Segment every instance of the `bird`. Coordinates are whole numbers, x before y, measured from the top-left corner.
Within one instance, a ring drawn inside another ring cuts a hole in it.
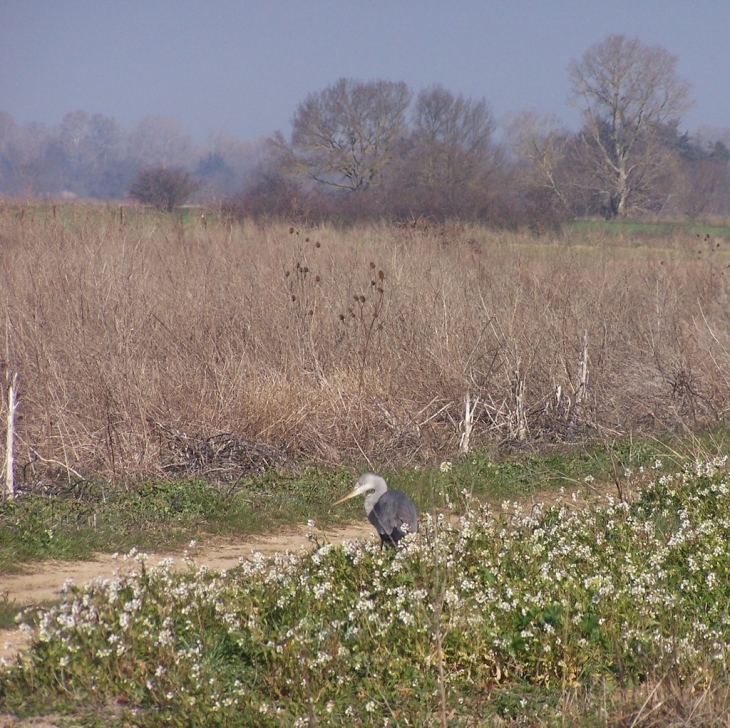
[[[358,478],[351,492],[335,502],[333,506],[338,505],[358,495],[367,493],[364,504],[365,511],[368,519],[375,528],[381,539],[381,547],[386,546],[396,547],[406,534],[416,532],[418,525],[416,508],[410,497],[401,490],[389,490],[385,480],[380,476],[369,471]]]

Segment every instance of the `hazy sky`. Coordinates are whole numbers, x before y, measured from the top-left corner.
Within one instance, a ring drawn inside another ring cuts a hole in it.
[[[0,111],[11,113],[20,124],[31,120],[55,126],[68,111],[81,110],[113,116],[129,131],[147,114],[174,117],[197,142],[204,142],[210,133],[225,131],[236,138],[254,140],[278,129],[287,134],[296,105],[310,92],[320,90],[343,76],[365,79],[404,80],[415,91],[435,83],[467,96],[487,98],[498,121],[526,107],[555,114],[574,127],[578,114],[567,105],[567,63],[610,34],[622,33],[648,44],[659,44],[679,57],[678,74],[691,82],[695,105],[684,117],[684,127],[692,132],[700,125],[730,127],[730,0],[360,0],[0,0]]]

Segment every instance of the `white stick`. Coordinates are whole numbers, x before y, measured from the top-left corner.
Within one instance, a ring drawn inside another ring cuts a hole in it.
[[[472,405],[470,395],[468,392],[465,399],[465,410],[463,424],[463,431],[460,440],[460,451],[465,454],[469,452],[469,446],[470,438],[473,426],[473,421],[474,413],[479,402],[479,397],[476,398]]]
[[[5,489],[5,493],[8,500],[14,500],[14,479],[13,475],[14,465],[14,434],[15,412],[17,403],[16,398],[17,373],[14,373],[8,388],[8,406],[7,425],[6,448]]]

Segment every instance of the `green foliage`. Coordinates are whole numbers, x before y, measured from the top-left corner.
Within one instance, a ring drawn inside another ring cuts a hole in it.
[[[325,726],[402,724],[435,726],[447,714],[451,725],[471,725],[470,719],[540,722],[566,717],[560,696],[571,690],[589,694],[585,704],[596,706],[612,685],[635,686],[667,675],[702,688],[724,678],[730,627],[730,470],[722,458],[670,474],[656,475],[632,503],[608,498],[599,506],[574,509],[571,498],[529,514],[512,504],[495,513],[463,493],[463,512],[456,525],[444,516],[424,515],[419,532],[399,551],[380,550],[374,542],[336,546],[315,541],[314,549],[267,560],[262,555],[226,574],[202,568],[179,574],[165,565],[149,569],[142,554],[132,553],[127,559],[138,571],[75,588],[58,608],[25,615],[34,639],[28,655],[0,674],[0,708],[22,711],[95,705],[103,713],[112,702],[134,712],[134,725]]]
[[[17,616],[21,610],[21,605],[14,600],[10,598],[8,594],[0,591],[0,629],[4,629],[14,627],[16,623],[15,621]]]
[[[667,238],[679,234],[702,236],[709,235],[713,237],[730,238],[730,228],[726,225],[716,225],[700,224],[690,220],[678,222],[644,222],[633,220],[587,220],[576,220],[566,225],[569,229],[579,232],[598,231],[617,235],[628,234],[652,238]]]

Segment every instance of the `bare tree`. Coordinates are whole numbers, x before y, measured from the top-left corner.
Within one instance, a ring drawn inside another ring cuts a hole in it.
[[[522,189],[534,189],[542,191],[551,196],[557,205],[567,211],[572,209],[570,189],[574,182],[573,176],[569,173],[569,163],[571,135],[554,115],[544,115],[532,110],[525,110],[516,115],[507,126],[507,133],[512,149],[518,160],[518,181]]]
[[[581,137],[584,143],[583,161],[591,170],[595,192],[603,197],[606,217],[625,216],[633,209],[641,209],[642,194],[651,187],[652,178],[660,173],[665,151],[660,141],[653,138],[657,126],[679,124],[680,115],[690,106],[688,83],[677,77],[675,71],[677,58],[661,47],[644,45],[638,39],[628,39],[622,35],[613,35],[587,50],[580,63],[573,61],[568,68],[572,87],[571,100],[583,111],[584,125]]]
[[[187,167],[194,163],[196,156],[195,146],[192,140],[182,129],[177,119],[161,116],[146,116],[138,125],[129,137],[127,156],[141,166],[158,165],[166,167],[175,166]]]
[[[394,143],[400,135],[405,122],[405,114],[411,99],[411,92],[405,83],[380,80],[371,83],[343,78],[322,91],[309,94],[298,107],[292,122],[293,131],[290,145],[285,145],[282,138],[278,137],[278,145],[283,152],[290,171],[305,174],[320,183],[347,190],[364,190],[370,187],[379,173],[390,160]]]
[[[416,101],[414,119],[414,137],[423,159],[421,175],[423,183],[454,189],[479,182],[488,169],[491,149],[491,136],[496,126],[486,100],[465,99],[461,94],[457,96],[441,86],[433,86],[420,92]]]
[[[130,186],[128,191],[131,198],[141,203],[153,205],[156,209],[171,212],[178,206],[184,203],[187,199],[198,187],[198,183],[194,181],[185,169],[178,167],[171,168],[159,167],[143,169]]]
[[[488,103],[483,99],[473,99],[454,94],[441,86],[430,86],[418,94],[414,107],[410,134],[398,143],[398,158],[387,171],[388,203],[398,214],[427,215],[442,218],[450,217],[473,218],[488,214],[490,191],[499,166],[498,148],[491,142],[495,125]]]

